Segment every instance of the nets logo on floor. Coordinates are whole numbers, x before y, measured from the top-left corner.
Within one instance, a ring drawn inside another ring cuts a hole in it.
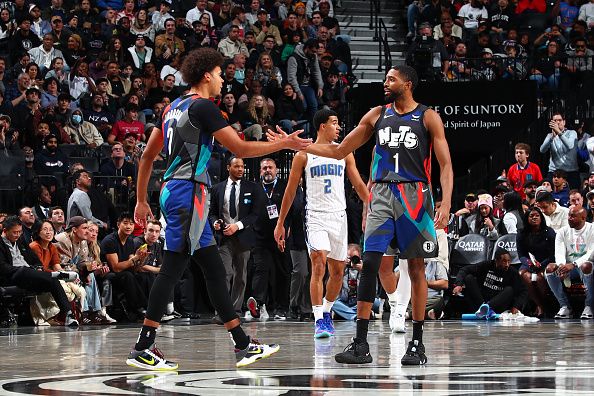
[[[0,395],[63,395],[67,396],[96,395],[136,395],[147,394],[170,395],[265,395],[270,396],[298,394],[303,395],[325,394],[329,395],[360,394],[376,394],[425,393],[444,395],[475,394],[479,388],[481,394],[539,394],[556,392],[555,373],[558,367],[518,368],[484,366],[475,368],[466,366],[432,366],[402,369],[398,366],[354,368],[341,368],[331,367],[299,369],[277,369],[206,371],[192,371],[165,373],[109,373],[8,380],[0,381]],[[575,393],[592,394],[588,382],[583,380],[584,368],[564,367],[564,379],[573,383]],[[525,381],[538,381],[538,391],[531,392],[531,383]]]

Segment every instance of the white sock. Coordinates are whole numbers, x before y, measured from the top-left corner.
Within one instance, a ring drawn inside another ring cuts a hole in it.
[[[408,271],[408,260],[399,260],[399,268],[400,276],[397,288],[396,292],[395,290],[397,305],[397,313],[404,315],[410,301],[411,295],[411,282],[410,277]]]
[[[174,310],[174,304],[173,302],[169,302],[167,305],[166,312],[167,314],[171,314]]]
[[[315,305],[311,307],[314,315],[314,320],[316,321],[323,318],[323,306],[321,305]]]
[[[323,301],[323,312],[327,312],[327,313],[331,312],[331,309],[334,303],[334,301],[328,301],[324,296]]]
[[[395,290],[393,293],[386,293],[388,298],[389,303],[391,304],[395,304],[397,301],[397,294]]]

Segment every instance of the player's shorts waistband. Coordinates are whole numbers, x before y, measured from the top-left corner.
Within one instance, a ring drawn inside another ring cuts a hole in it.
[[[202,182],[190,179],[172,178],[170,178],[161,182],[165,183],[173,181],[188,182],[190,182],[199,185],[203,185],[209,190],[210,190],[212,186],[210,186]]]

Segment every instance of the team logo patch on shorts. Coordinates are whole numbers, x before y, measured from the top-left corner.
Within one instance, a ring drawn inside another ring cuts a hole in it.
[[[423,244],[423,249],[426,253],[430,253],[434,251],[435,249],[435,243],[431,241],[425,241]]]

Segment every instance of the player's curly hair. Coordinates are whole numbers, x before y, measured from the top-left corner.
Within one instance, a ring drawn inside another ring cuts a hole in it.
[[[184,81],[191,86],[198,84],[204,77],[205,73],[210,72],[216,67],[223,65],[223,56],[215,50],[211,48],[199,48],[188,53],[183,62],[181,67],[181,71]]]

